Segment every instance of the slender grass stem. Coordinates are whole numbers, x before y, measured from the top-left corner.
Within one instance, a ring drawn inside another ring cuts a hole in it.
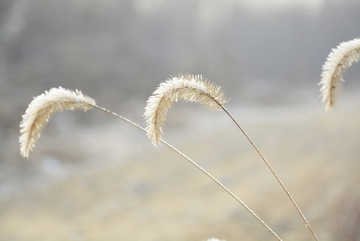
[[[232,120],[242,132],[261,157],[265,163],[271,171],[285,192],[293,204],[304,221],[306,225],[309,229],[314,238],[318,241],[318,239],[316,235],[312,229],[309,223],[298,206],[295,201],[292,197],[287,189],[275,172],[269,163],[251,139],[243,129],[230,114],[224,106],[219,104],[221,107],[225,112]]]
[[[188,157],[177,149],[165,141],[161,139],[160,141],[167,146],[173,150],[192,164],[196,167],[216,183],[237,201],[248,211],[269,231],[277,240],[281,241],[280,237],[253,211],[242,201],[234,194],[219,181],[204,169],[195,162]],[[143,128],[137,124],[131,121],[130,120],[119,115],[102,107],[96,105],[92,105],[92,107],[103,111],[119,118],[131,124],[146,133],[148,132]],[[228,113],[224,108],[225,107],[221,107],[227,112]],[[256,149],[257,149],[254,144],[253,144]],[[261,156],[262,156],[259,151],[258,151]],[[277,175],[273,172],[275,176]],[[248,138],[250,141],[252,143],[250,139]],[[265,159],[264,159],[266,163],[267,163]],[[270,168],[272,170],[270,166],[268,165]],[[244,134],[247,136],[245,133]]]

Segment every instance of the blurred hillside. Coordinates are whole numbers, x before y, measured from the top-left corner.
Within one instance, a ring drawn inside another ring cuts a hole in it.
[[[352,187],[357,180],[359,133],[357,110],[360,71],[359,64],[354,64],[344,76],[346,82],[339,96],[341,111],[329,116],[329,125],[321,102],[318,97],[321,68],[329,52],[340,43],[360,36],[360,2],[355,0],[341,1],[318,1],[313,5],[306,5],[309,1],[291,5],[267,5],[259,1],[217,1],[213,0],[193,1],[138,0],[134,1],[100,0],[0,0],[0,240],[58,240],[54,236],[31,230],[46,230],[47,221],[51,231],[63,226],[57,234],[63,240],[91,240],[90,235],[100,240],[162,240],[173,239],[201,240],[212,236],[202,236],[214,229],[215,220],[202,230],[191,229],[188,235],[174,237],[174,233],[183,233],[186,228],[175,231],[175,225],[189,227],[193,221],[199,225],[210,217],[195,212],[207,201],[207,193],[219,198],[213,189],[202,189],[195,184],[199,174],[195,170],[186,186],[182,186],[182,177],[190,171],[171,164],[174,155],[159,156],[164,149],[154,149],[142,133],[115,118],[97,111],[62,113],[52,117],[29,160],[20,158],[18,140],[21,117],[33,97],[51,88],[60,86],[70,89],[78,89],[95,99],[98,104],[142,124],[145,102],[161,81],[179,73],[200,74],[221,86],[231,101],[228,106],[235,114],[238,121],[253,130],[257,141],[263,144],[277,164],[282,176],[287,178],[305,206],[320,233],[329,239],[332,234],[342,235],[343,230],[334,231],[331,219],[338,214],[329,211],[341,204],[340,195],[347,190],[354,194]],[[258,166],[243,166],[238,160],[258,158],[247,154],[247,147],[227,147],[222,151],[217,149],[216,141],[219,133],[233,134],[232,125],[221,113],[209,113],[198,106],[178,103],[169,113],[165,138],[184,148],[194,160],[217,161],[223,160],[239,172],[225,179],[241,194],[253,197],[254,193],[245,187],[247,183],[254,183],[256,189],[267,181],[258,177]],[[195,198],[195,206],[190,205],[178,223],[172,210],[165,211],[158,221],[173,231],[158,237],[145,230],[143,236],[130,236],[123,230],[118,233],[113,230],[127,222],[119,217],[124,210],[135,217],[129,231],[153,221],[151,203],[166,203],[176,187],[189,199],[199,190],[205,193]],[[229,232],[223,227],[215,232],[233,240],[243,234],[254,240],[269,237],[252,226],[252,217],[240,218],[240,213],[229,215],[235,209],[242,209],[231,202],[229,207],[219,219],[235,230],[241,227],[239,233]],[[273,224],[288,237],[308,231],[293,229],[302,222],[294,221],[292,210],[285,214],[279,207],[268,213],[261,211],[269,221],[279,217]],[[333,165],[317,180],[315,168],[323,167],[329,157],[333,163],[342,160],[350,166]],[[17,234],[17,227],[31,220],[34,215],[37,221],[22,236]],[[88,228],[104,218],[111,224],[109,228],[97,229],[92,234]],[[154,163],[158,169],[174,170],[175,174],[151,173],[139,167],[144,166],[155,172],[148,163]],[[235,179],[248,172],[256,174],[253,179]],[[96,217],[84,215],[98,204],[101,211],[94,211]],[[310,186],[316,182],[309,193],[303,192],[302,182]],[[333,184],[342,179],[333,193],[326,184]],[[290,159],[302,168],[295,171],[292,165],[285,163]],[[254,206],[261,209],[262,202],[248,198]],[[106,219],[111,211],[117,214],[110,221]],[[206,154],[209,146],[216,150],[215,154]],[[76,191],[72,191],[72,183],[82,186]],[[272,132],[270,127],[275,127],[282,139]],[[114,181],[120,185],[118,190],[110,184]],[[158,184],[163,193],[153,191]],[[280,152],[285,149],[290,150],[287,156]],[[322,208],[323,200],[329,200],[326,207]],[[194,133],[201,136],[191,142]],[[142,183],[144,178],[151,180],[150,184]],[[93,203],[81,202],[93,197]],[[261,196],[269,192],[260,188]],[[170,165],[163,168],[162,159]],[[341,179],[350,169],[351,175]],[[27,213],[27,208],[33,209],[35,213]],[[227,167],[217,167],[226,173]],[[94,198],[103,195],[104,201]],[[294,170],[297,175],[292,179],[291,174]],[[273,140],[267,134],[276,135]],[[326,153],[330,148],[334,155]],[[170,185],[161,186],[164,181]]]

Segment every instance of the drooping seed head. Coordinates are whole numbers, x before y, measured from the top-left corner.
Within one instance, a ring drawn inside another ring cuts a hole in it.
[[[72,91],[61,87],[57,88],[53,88],[34,98],[27,108],[20,125],[20,132],[21,134],[19,138],[20,146],[20,152],[23,157],[28,157],[30,152],[35,145],[35,143],[40,136],[40,132],[49,119],[52,114],[56,112],[60,112],[66,110],[82,109],[84,111],[88,111],[91,107],[96,105],[95,101],[91,98],[82,94],[80,90]]]
[[[146,129],[148,137],[152,140],[152,143],[157,147],[160,143],[161,137],[163,133],[163,128],[165,121],[167,112],[173,103],[180,100],[192,102],[197,102],[202,104],[210,110],[220,110],[226,102],[224,94],[219,86],[208,82],[207,80],[203,79],[201,75],[180,75],[180,76],[172,78],[160,84],[154,93],[149,98],[145,109]]]
[[[323,66],[323,71],[321,75],[322,79],[319,85],[321,85],[321,94],[322,100],[326,105],[326,111],[332,111],[334,103],[336,98],[336,94],[340,86],[341,81],[343,81],[343,73],[351,66],[354,61],[358,62],[360,59],[360,39],[356,37],[356,39],[346,42],[341,43],[337,48],[333,49],[331,53],[328,55],[327,60]]]

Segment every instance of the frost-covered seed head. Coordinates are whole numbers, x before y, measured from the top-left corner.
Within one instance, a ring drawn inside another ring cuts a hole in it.
[[[321,94],[322,100],[326,105],[326,111],[331,111],[335,102],[336,94],[340,86],[341,81],[343,81],[343,73],[351,66],[354,61],[358,62],[360,59],[360,39],[356,37],[356,39],[346,42],[341,43],[337,48],[333,49],[331,53],[328,55],[327,60],[323,66],[323,71],[321,75],[322,78],[320,83],[321,87]]]
[[[60,87],[58,88],[53,88],[34,98],[27,108],[20,125],[20,132],[21,134],[19,138],[20,146],[20,152],[23,157],[28,157],[30,152],[35,145],[35,143],[40,136],[40,132],[53,113],[68,110],[81,109],[85,111],[89,110],[91,107],[96,105],[95,101],[91,98],[82,94],[80,90],[72,91]]]
[[[210,110],[220,110],[226,102],[224,94],[221,90],[221,88],[203,79],[201,75],[179,75],[178,77],[174,77],[160,84],[160,85],[153,94],[153,95],[149,97],[145,110],[146,128],[148,137],[152,140],[152,143],[157,147],[160,143],[161,137],[163,133],[163,128],[167,112],[173,103],[182,100],[192,102],[197,102],[202,104]]]

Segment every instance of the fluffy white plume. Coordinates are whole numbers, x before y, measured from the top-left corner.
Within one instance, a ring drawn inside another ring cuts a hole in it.
[[[82,94],[81,91],[76,90],[76,91],[67,90],[61,87],[57,88],[53,88],[38,96],[34,98],[32,102],[29,105],[25,113],[22,117],[22,121],[20,125],[20,132],[21,134],[19,138],[20,146],[20,152],[23,157],[28,157],[30,152],[35,145],[36,140],[40,137],[40,133],[45,124],[47,123],[51,115],[55,112],[59,112],[64,110],[68,110],[81,109],[85,111],[89,110],[91,107],[97,105],[93,99]]]
[[[146,128],[148,136],[152,141],[152,143],[156,146],[160,144],[160,140],[163,133],[162,128],[165,122],[165,118],[168,110],[174,102],[181,100],[193,102],[198,102],[205,105],[209,110],[219,110],[226,102],[221,88],[203,79],[201,75],[180,75],[182,76],[172,78],[162,83],[148,100],[145,110]]]
[[[347,70],[351,66],[354,61],[358,62],[360,59],[360,39],[356,37],[356,39],[346,42],[341,43],[337,48],[333,49],[327,58],[327,60],[323,66],[322,78],[320,83],[321,87],[321,94],[322,100],[326,105],[326,111],[331,111],[333,107],[335,100],[337,91],[340,86],[340,82],[343,81],[343,72]]]

